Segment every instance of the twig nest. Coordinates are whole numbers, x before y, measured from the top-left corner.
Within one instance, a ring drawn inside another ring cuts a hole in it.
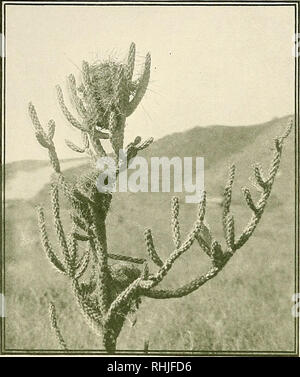
[[[112,61],[108,61],[88,66],[88,80],[79,89],[83,96],[85,103],[89,105],[91,116],[89,122],[92,127],[100,127],[103,129],[108,129],[110,113],[113,111],[117,114],[122,114],[121,108],[125,105],[127,96],[133,95],[136,88],[137,84],[127,80],[126,73],[127,66],[118,62]]]
[[[111,292],[114,298],[115,298],[127,287],[136,279],[141,275],[141,271],[137,268],[128,264],[122,263],[117,263],[110,266],[111,284]],[[134,313],[138,308],[141,302],[141,298],[137,296],[138,297],[133,297],[120,308],[120,312],[127,313]]]
[[[139,277],[141,273],[140,269],[137,268],[128,264],[122,263],[118,263],[110,266],[110,273],[112,278],[115,283],[122,288],[126,287]]]

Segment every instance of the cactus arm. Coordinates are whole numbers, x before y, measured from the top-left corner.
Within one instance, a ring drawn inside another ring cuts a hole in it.
[[[54,120],[49,120],[47,130],[47,136],[50,140],[54,140],[53,139],[55,132],[55,128],[56,126]]]
[[[150,146],[153,142],[155,140],[151,137],[142,142],[140,138],[141,137],[137,137],[134,142],[129,144],[126,149],[127,158],[128,166],[129,164],[131,159],[135,157],[139,151],[143,150]],[[136,141],[139,140],[138,142]]]
[[[282,154],[282,150],[285,138],[286,139],[292,130],[293,120],[291,120],[287,128],[282,136],[275,138],[274,142],[275,148],[273,158],[270,165],[267,179],[261,182],[262,174],[258,176],[256,170],[255,175],[258,184],[262,187],[262,191],[259,199],[256,204],[249,202],[249,196],[247,204],[251,204],[253,212],[252,216],[248,223],[237,240],[234,246],[235,250],[240,248],[246,243],[253,233],[257,226],[261,218],[266,206],[269,197],[271,193],[274,181],[279,168]],[[243,189],[244,193],[245,193],[245,188]],[[247,189],[246,194],[247,196]]]
[[[177,250],[181,245],[180,227],[178,218],[179,216],[179,201],[177,197],[173,197],[172,199],[171,206],[171,224],[172,236],[174,244]]]
[[[132,79],[132,78],[134,70],[135,60],[136,48],[135,43],[131,43],[129,50],[127,61],[127,64],[126,77],[129,83]]]
[[[70,254],[65,234],[62,223],[60,217],[59,198],[58,189],[57,185],[52,183],[51,188],[51,198],[52,208],[54,220],[54,225],[64,259],[65,264],[67,267],[67,272],[70,276],[72,274],[72,270]]]
[[[89,141],[87,132],[82,131],[81,134],[81,136],[83,144],[83,147],[86,151],[89,147]]]
[[[147,53],[145,61],[144,70],[138,82],[138,86],[136,90],[135,94],[131,100],[128,104],[126,111],[126,117],[130,116],[135,110],[139,104],[143,97],[147,89],[150,77],[151,59],[151,57],[149,53]]]
[[[50,144],[50,140],[47,135],[40,123],[38,116],[35,109],[34,105],[30,102],[28,106],[29,115],[32,121],[35,131],[36,135],[40,135],[43,140],[45,145],[42,145],[42,146],[47,148]],[[40,140],[38,140],[40,144]]]
[[[41,237],[42,244],[46,254],[48,258],[52,264],[58,271],[62,273],[66,273],[66,269],[63,263],[59,259],[53,251],[52,247],[50,243],[48,235],[46,229],[44,212],[42,208],[38,206],[38,220]]]
[[[84,95],[86,98],[86,107],[88,115],[90,118],[94,118],[97,114],[97,102],[93,95],[92,84],[90,76],[90,67],[88,63],[89,62],[83,61],[82,64],[82,74],[84,91]]]
[[[124,90],[124,83],[125,79],[124,74],[124,69],[123,65],[119,65],[117,73],[116,76],[114,80],[114,85],[113,89],[114,91],[114,95],[113,102],[116,109],[118,110],[117,113],[125,115],[123,114],[124,108],[126,104],[127,90]]]
[[[86,132],[82,131],[81,134],[83,144],[83,148],[86,153],[90,159],[93,166],[94,165],[95,165],[97,159],[97,155],[93,152],[91,146],[90,148],[90,143],[89,139],[88,132]],[[105,154],[105,151],[104,152]]]
[[[87,115],[87,111],[81,99],[78,95],[76,83],[76,80],[73,74],[70,74],[68,77],[68,82],[71,94],[71,97],[72,99],[78,114],[82,117],[80,118],[85,118]]]
[[[97,284],[99,300],[99,304],[103,314],[107,311],[109,304],[109,284],[110,280],[109,278],[107,245],[105,228],[105,224],[100,225],[99,222],[94,221],[91,229],[93,236],[89,242],[94,255],[96,255],[97,263],[97,275],[98,277]]]
[[[50,319],[51,327],[62,349],[66,351],[68,350],[65,342],[57,323],[57,319],[56,310],[54,304],[51,302],[49,305],[49,315]]]
[[[246,203],[251,210],[256,214],[257,214],[258,210],[256,207],[256,205],[254,204],[250,190],[247,188],[243,187],[242,190],[243,193],[245,198]]]
[[[76,240],[81,241],[87,241],[91,238],[89,236],[83,235],[77,232],[73,232],[73,235]]]
[[[99,136],[98,138],[95,131],[93,131],[93,135],[90,136],[90,141],[92,145],[94,151],[97,157],[104,157],[107,155],[105,150],[104,149],[102,145]]]
[[[79,262],[79,265],[76,272],[75,277],[77,279],[78,279],[83,275],[87,268],[89,264],[90,260],[90,252],[91,251],[87,250]]]
[[[128,144],[125,150],[126,159],[126,163],[125,165],[123,160],[118,161],[119,167],[117,170],[116,174],[118,175],[121,170],[128,167],[130,165],[131,159],[133,159],[137,155],[139,151],[145,149],[151,145],[154,139],[152,138],[146,139],[146,140],[142,142],[140,137],[138,136],[137,136],[134,141]]]
[[[181,286],[181,287],[174,289],[143,289],[141,293],[144,296],[151,298],[158,299],[162,299],[179,298],[190,294],[195,291],[203,285],[208,281],[217,275],[220,270],[216,267],[212,267],[207,273],[198,277],[194,279],[190,282]]]
[[[74,143],[67,139],[65,139],[65,144],[72,150],[78,153],[83,153],[87,150],[85,148],[81,148],[74,144]]]
[[[125,119],[122,120],[124,121],[118,122],[117,120],[117,116],[115,112],[111,111],[109,118],[109,126],[110,136],[109,134],[110,141],[116,157],[118,160],[119,154],[119,150],[123,148],[124,131],[125,123]]]
[[[225,187],[223,197],[224,195],[223,204],[223,214],[222,219],[224,235],[226,235],[226,225],[227,215],[229,215],[232,198],[232,192],[235,174],[236,169],[234,164],[232,164],[229,169],[228,178],[228,179],[227,183]]]
[[[142,258],[129,257],[129,256],[122,255],[110,253],[108,253],[108,258],[115,260],[119,260],[133,263],[138,264],[143,264],[146,260]]]
[[[74,230],[75,226],[73,223],[73,228],[71,232],[69,232],[67,239],[67,243],[69,254],[69,259],[72,270],[74,271],[78,268],[77,264],[78,254],[78,242],[75,236],[74,235]]]
[[[161,267],[163,266],[163,262],[156,252],[153,240],[152,234],[150,229],[146,229],[144,233],[145,242],[147,251],[149,255],[152,260],[157,266]]]
[[[233,215],[229,214],[226,216],[225,225],[225,238],[227,246],[229,250],[233,250],[235,247],[235,238],[234,223],[234,219]]]
[[[261,164],[257,163],[254,167],[254,174],[256,181],[256,182],[260,187],[263,190],[267,189],[267,183],[264,177],[263,170]]]
[[[212,239],[212,235],[208,224],[203,221],[201,231],[196,237],[201,250],[202,249],[210,258]]]
[[[79,284],[77,278],[72,281],[73,292],[75,297],[77,301],[77,303],[81,311],[90,327],[100,335],[102,335],[102,317],[98,307],[97,307],[95,303],[91,302],[88,298],[82,291]]]
[[[70,112],[66,106],[65,104],[62,90],[58,84],[56,87],[57,92],[57,96],[60,107],[65,117],[69,122],[72,126],[82,131],[87,132],[88,130],[88,128],[80,123]]]
[[[35,131],[36,138],[40,145],[48,150],[50,162],[53,168],[56,173],[60,173],[60,164],[58,159],[53,141],[53,137],[55,132],[55,122],[52,120],[49,121],[48,126],[48,132],[46,133],[41,125],[36,112],[34,105],[30,102],[28,106],[29,115],[32,121]]]

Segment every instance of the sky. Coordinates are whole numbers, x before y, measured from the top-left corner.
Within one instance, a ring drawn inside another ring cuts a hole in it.
[[[26,159],[47,159],[47,152],[36,142],[27,110],[28,101],[33,101],[43,126],[51,119],[56,120],[57,128],[55,140],[59,158],[79,157],[64,145],[63,140],[67,138],[75,142],[79,139],[78,134],[67,122],[61,113],[56,98],[55,85],[60,84],[66,93],[66,76],[73,72],[79,78],[82,59],[91,63],[112,56],[125,60],[131,41],[135,42],[137,49],[137,72],[141,71],[145,54],[150,51],[152,59],[151,76],[147,93],[134,114],[127,119],[125,142],[131,142],[138,134],[144,138],[152,136],[157,139],[174,132],[180,132],[196,126],[221,125],[239,126],[262,123],[294,112],[294,58],[292,54],[294,29],[294,11],[292,7],[248,6],[180,6],[69,6],[32,6],[8,5],[6,9],[6,116],[5,120],[6,134],[5,156],[7,162]]]

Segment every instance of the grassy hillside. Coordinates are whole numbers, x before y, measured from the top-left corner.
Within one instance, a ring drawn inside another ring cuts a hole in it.
[[[119,337],[118,349],[142,349],[144,340],[149,339],[151,349],[186,350],[289,351],[293,349],[294,323],[291,314],[291,299],[294,289],[294,135],[290,135],[286,144],[280,172],[264,216],[254,236],[234,257],[226,267],[217,277],[189,296],[181,299],[163,300],[145,299],[137,315],[137,322],[132,328],[130,319]],[[51,224],[49,205],[48,187],[44,187],[35,197],[29,200],[12,200],[7,202],[6,221],[6,348],[31,349],[58,349],[58,344],[50,331],[47,308],[50,300],[55,302],[62,332],[69,347],[73,349],[99,349],[100,343],[83,319],[70,292],[70,285],[67,279],[54,271],[46,259],[40,244],[36,220],[35,205],[39,203],[47,208],[49,229]],[[144,154],[148,158],[152,156],[201,156],[205,158],[205,186],[209,199],[220,197],[226,178],[228,163],[236,162],[237,170],[233,206],[238,233],[249,220],[250,213],[241,197],[240,187],[246,185],[251,188],[248,178],[252,174],[251,163],[261,161],[265,167],[272,157],[272,140],[284,127],[286,118],[260,125],[245,127],[225,127],[219,126],[203,128],[197,127],[187,132],[170,135],[155,142]],[[108,218],[108,241],[110,251],[135,256],[146,257],[142,230],[151,226],[159,253],[165,258],[172,250],[169,220],[169,205],[171,193],[116,193]],[[168,277],[165,286],[176,287],[207,268],[207,258],[194,245],[182,258]],[[221,207],[212,201],[208,202],[207,219],[216,238],[222,241],[221,220]],[[196,205],[185,203],[184,196],[180,193],[182,230],[187,233],[195,218]],[[83,166],[66,171],[69,176],[86,171]],[[10,174],[17,174],[21,166],[10,165]],[[63,204],[63,216],[67,219],[67,205]]]

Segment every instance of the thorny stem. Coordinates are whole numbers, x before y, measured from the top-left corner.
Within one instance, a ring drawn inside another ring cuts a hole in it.
[[[33,105],[29,103],[29,112],[37,140],[43,148],[47,149],[55,175],[52,185],[52,206],[55,228],[61,250],[61,255],[54,251],[48,237],[43,209],[38,207],[39,223],[42,244],[49,260],[58,271],[69,277],[77,303],[87,322],[97,334],[102,336],[103,346],[109,354],[115,352],[118,337],[128,314],[136,310],[143,296],[158,299],[176,298],[188,295],[200,287],[219,273],[238,249],[244,245],[252,235],[261,218],[270,195],[275,178],[279,168],[284,140],[290,133],[292,126],[292,120],[284,135],[275,140],[275,150],[267,178],[265,178],[260,167],[254,167],[254,175],[261,194],[259,199],[255,204],[248,188],[243,189],[246,203],[252,212],[252,217],[238,238],[235,234],[235,220],[231,212],[232,191],[235,174],[235,165],[230,166],[228,181],[224,191],[223,212],[222,218],[226,243],[226,247],[223,251],[220,243],[214,239],[209,226],[205,223],[206,201],[206,194],[203,195],[192,230],[183,242],[180,230],[178,198],[173,198],[171,206],[171,227],[174,249],[165,260],[159,255],[155,246],[151,230],[147,229],[144,234],[147,253],[158,269],[156,273],[150,273],[146,259],[110,253],[107,246],[106,225],[106,218],[110,207],[112,195],[98,192],[96,185],[97,177],[99,173],[94,167],[96,158],[108,155],[101,143],[101,139],[110,139],[115,159],[119,165],[118,172],[125,167],[123,161],[119,161],[119,150],[123,149],[124,133],[126,118],[132,114],[144,96],[149,82],[151,61],[150,54],[146,56],[144,68],[138,80],[132,81],[135,62],[135,46],[132,42],[129,51],[127,63],[104,62],[97,65],[90,65],[84,61],[82,66],[83,82],[79,87],[73,75],[68,78],[73,103],[78,114],[78,118],[73,115],[65,105],[62,89],[57,85],[58,102],[65,117],[72,126],[81,131],[83,146],[77,146],[67,139],[66,145],[78,153],[87,153],[91,160],[93,168],[91,172],[86,172],[83,179],[77,176],[75,184],[68,183],[61,171],[53,139],[55,131],[55,121],[49,121],[47,131],[42,127]],[[196,239],[200,247],[211,260],[211,266],[206,273],[200,275],[180,287],[173,289],[164,289],[156,288],[170,271],[177,260],[190,249]],[[71,206],[71,218],[72,232],[66,237],[60,214],[59,190],[61,190]],[[139,136],[126,147],[127,164],[141,150],[146,148],[153,142],[152,138],[142,142]],[[58,327],[55,306],[50,304],[50,323],[61,347],[66,350],[67,346]],[[137,268],[138,263],[143,265],[143,270]],[[85,253],[80,252],[84,242]],[[118,263],[110,264],[111,259]]]

